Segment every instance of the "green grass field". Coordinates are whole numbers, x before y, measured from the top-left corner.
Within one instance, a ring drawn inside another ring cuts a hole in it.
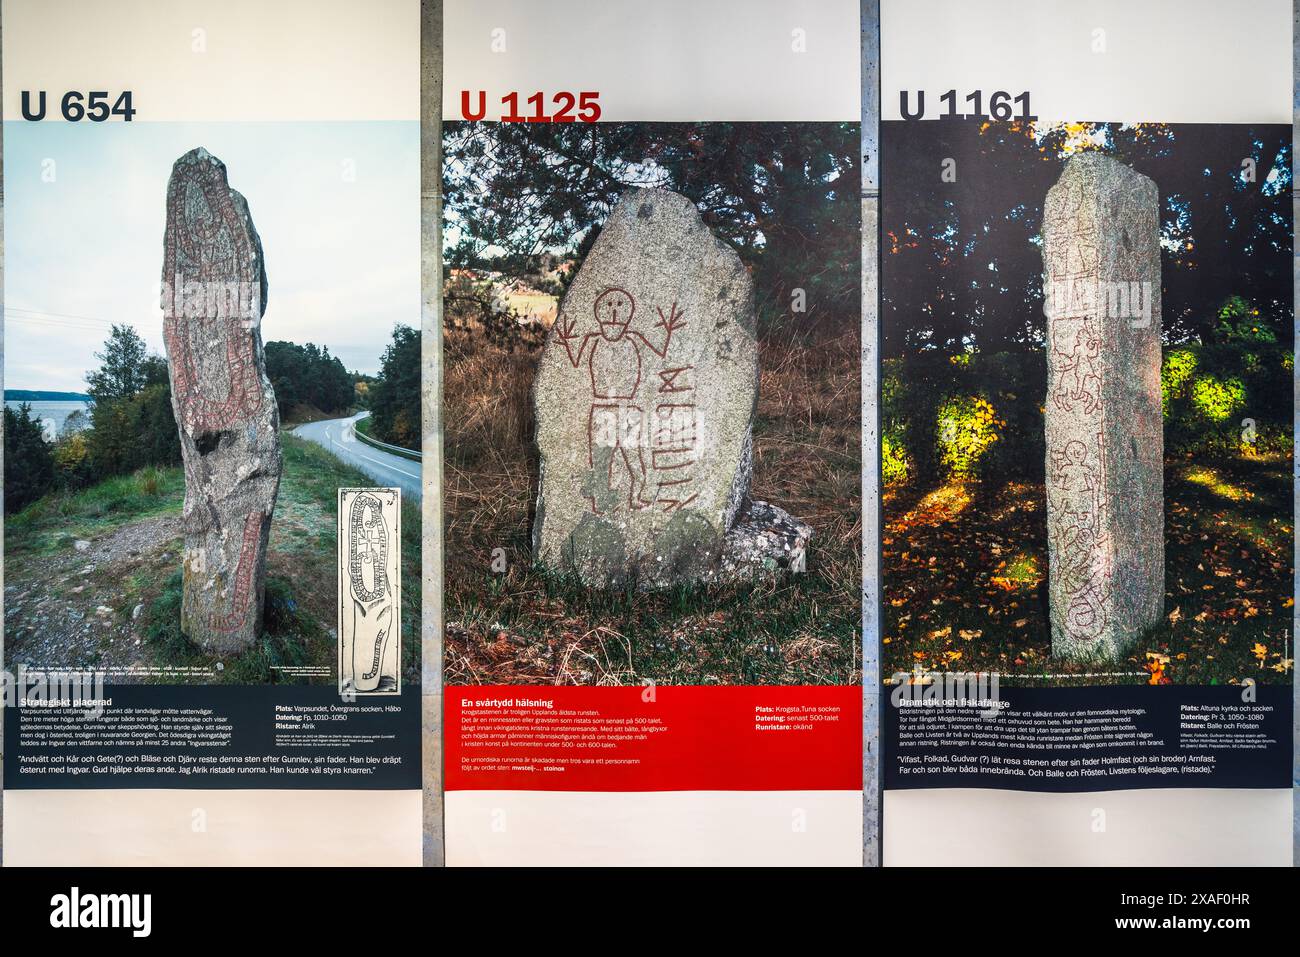
[[[48,494],[5,520],[6,573],[10,579],[32,560],[70,548],[77,539],[90,539],[142,519],[179,511],[184,491],[184,479],[181,469],[145,468],[133,474],[111,478],[74,494]]]

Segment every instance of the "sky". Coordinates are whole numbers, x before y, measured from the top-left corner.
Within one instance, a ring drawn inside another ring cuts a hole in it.
[[[4,309],[4,386],[9,389],[81,391],[113,323],[130,323],[156,353],[163,353],[158,288],[162,270],[166,185],[174,160],[199,145],[226,163],[230,186],[244,195],[263,244],[269,296],[262,322],[262,339],[326,345],[351,370],[373,374],[396,324],[420,326],[419,131],[415,122],[217,123],[4,123]]]

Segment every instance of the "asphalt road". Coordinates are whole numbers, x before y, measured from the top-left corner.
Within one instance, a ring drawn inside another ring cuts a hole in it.
[[[403,499],[417,502],[421,500],[422,483],[421,474],[421,463],[364,444],[355,436],[354,423],[359,419],[368,416],[368,411],[348,418],[325,420],[302,425],[293,430],[293,434],[322,446],[343,461],[365,473],[380,486],[402,488]]]

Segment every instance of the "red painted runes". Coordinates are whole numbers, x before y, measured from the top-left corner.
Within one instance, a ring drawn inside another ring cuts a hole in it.
[[[171,361],[172,387],[186,432],[222,431],[239,420],[257,414],[263,400],[261,380],[256,366],[253,326],[261,306],[261,276],[252,266],[259,258],[218,164],[204,162],[182,166],[174,172],[168,188],[164,278],[171,292],[164,299],[164,336]],[[193,343],[217,336],[224,338],[229,388],[224,396],[214,397],[203,392]],[[235,316],[219,305],[233,291]],[[200,308],[195,294],[186,287],[201,289],[204,305]],[[183,253],[184,273],[178,266],[178,250]]]
[[[260,545],[262,513],[254,511],[246,516],[235,580],[229,611],[224,615],[214,613],[211,619],[211,625],[216,630],[224,632],[235,632],[242,626],[247,617],[252,597],[252,580],[257,561],[257,551]]]

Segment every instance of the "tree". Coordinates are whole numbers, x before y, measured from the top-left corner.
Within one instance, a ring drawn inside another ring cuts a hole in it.
[[[170,375],[166,359],[162,355],[151,354],[146,357],[143,364],[144,378],[143,387],[158,385],[170,387]]]
[[[370,388],[373,435],[382,441],[415,450],[421,447],[421,337],[418,329],[400,325],[395,327],[392,338],[383,355],[379,379]]]
[[[91,412],[93,427],[84,435],[89,466],[86,472],[87,480],[98,480],[114,475],[129,473],[146,466],[168,466],[181,464],[180,442],[172,408],[169,387],[162,385],[149,385],[133,398],[96,403]]]
[[[165,384],[149,384],[129,404],[128,414],[138,440],[135,459],[132,464],[132,470],[148,465],[168,466],[181,464],[182,459],[179,435],[173,412],[169,385]]]
[[[93,470],[88,439],[91,433],[83,431],[62,435],[55,445],[53,452],[56,482],[59,488],[75,490],[89,484],[93,479]]]
[[[627,123],[554,125],[447,123],[444,194],[453,244],[446,254],[449,268],[479,268],[488,249],[504,251],[493,264],[510,278],[518,278],[542,256],[557,251],[584,253],[620,196],[632,186],[657,186],[680,192],[695,203],[707,225],[734,248],[755,273],[759,299],[783,307],[793,287],[805,289],[810,321],[820,312],[856,314],[859,293],[860,228],[858,142],[855,123]],[[491,300],[481,295],[475,301],[490,322]]]
[[[89,427],[86,413],[80,409],[76,409],[69,413],[65,419],[60,429],[60,438],[73,435]]]
[[[84,436],[85,453],[74,456],[71,448],[62,458],[76,458],[77,468],[62,468],[62,474],[69,483],[97,481],[110,476],[130,472],[147,465],[174,465],[180,462],[180,442],[171,404],[169,372],[163,356],[149,354],[142,338],[129,325],[114,325],[102,351],[95,354],[102,364],[85,376],[94,402],[90,412],[92,427]]]
[[[29,403],[22,403],[16,411],[6,406],[4,410],[4,488],[6,513],[17,512],[49,491],[54,481],[54,465],[50,444],[46,441],[40,421],[32,416]]]
[[[327,347],[319,347],[311,343],[303,345],[285,341],[271,341],[265,347],[266,368],[274,390],[281,417],[286,418],[295,406],[306,405],[325,413],[344,413],[354,405],[356,376],[348,371],[337,357],[331,355]]]
[[[89,479],[94,481],[131,471],[134,467],[138,438],[132,427],[132,417],[130,413],[130,400],[121,399],[96,402],[91,411],[92,426],[87,435],[89,462]]]
[[[123,324],[114,324],[102,351],[94,354],[101,364],[99,368],[86,374],[88,391],[95,403],[134,397],[148,383],[151,372],[156,373],[157,365],[151,366],[146,344],[133,327]]]
[[[1282,126],[1070,123],[1045,126],[948,120],[934,123],[891,123],[882,140],[882,178],[888,185],[882,205],[882,353],[885,358],[932,350],[947,354],[1036,350],[1043,345],[1041,230],[1043,200],[1070,155],[1084,149],[1105,151],[1155,181],[1159,192],[1162,271],[1162,331],[1166,344],[1215,340],[1222,305],[1236,295],[1258,310],[1258,326],[1272,330],[1280,343],[1291,342],[1290,129]],[[940,177],[942,157],[954,160],[955,182]]]

